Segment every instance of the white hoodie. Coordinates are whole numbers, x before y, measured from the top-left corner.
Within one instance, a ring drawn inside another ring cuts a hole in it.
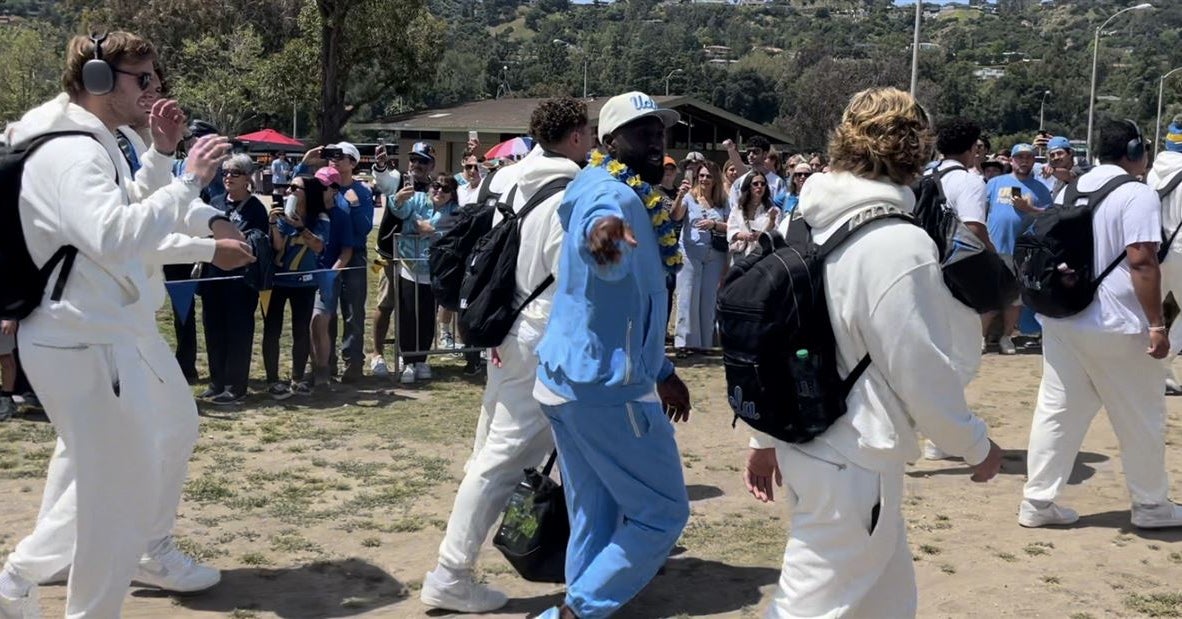
[[[60,302],[49,300],[50,285],[40,307],[22,323],[22,338],[53,345],[106,344],[126,342],[129,338],[158,337],[154,314],[166,296],[159,267],[162,263],[208,261],[214,256],[214,240],[169,236],[176,231],[186,236],[209,235],[208,222],[217,209],[193,206],[200,188],[171,179],[172,158],[150,150],[141,155],[142,171],[133,179],[115,137],[95,115],[70,102],[65,93],[29,112],[6,129],[6,142],[15,144],[51,131],[82,130],[95,137],[69,136],[50,141],[29,157],[25,164],[20,201],[22,228],[33,261],[43,265],[61,245],[74,245],[79,251]],[[144,198],[144,189],[152,186],[163,188]]]
[[[836,337],[840,372],[845,376],[867,352],[872,359],[869,368],[856,383],[847,401],[848,411],[820,439],[860,466],[877,471],[891,471],[919,457],[917,430],[951,454],[964,457],[971,466],[980,463],[988,455],[989,443],[985,423],[969,411],[962,389],[967,380],[956,367],[973,335],[964,333],[971,311],[954,299],[944,283],[935,245],[920,227],[896,219],[868,224],[827,258],[825,269],[825,283],[831,323]],[[873,206],[890,205],[910,212],[915,206],[911,188],[862,178],[842,172],[813,175],[803,187],[798,208],[806,222],[813,227],[815,240],[821,243],[855,214]],[[752,446],[769,447],[775,445],[762,435],[754,437]],[[976,345],[979,357],[979,324],[975,321]],[[808,443],[799,447],[808,452]]]
[[[1162,189],[1174,176],[1182,171],[1182,153],[1170,151],[1163,151],[1157,155],[1152,168],[1147,176],[1146,181],[1149,186],[1156,190]],[[1182,221],[1182,186],[1175,190],[1162,201],[1161,219],[1163,228],[1167,235],[1172,233]],[[1182,234],[1178,235],[1172,245],[1171,252],[1182,254]]]
[[[522,220],[521,237],[516,274],[517,288],[515,303],[521,305],[549,274],[557,274],[564,232],[557,211],[566,191],[559,191],[535,208]],[[498,173],[497,178],[505,174],[507,182],[514,178],[518,188],[513,206],[518,212],[544,186],[559,178],[573,179],[580,171],[580,166],[564,156],[546,152],[539,146],[508,170]],[[521,316],[509,334],[516,335],[532,349],[545,330],[557,285],[552,283],[541,295],[522,310]],[[502,219],[499,212],[494,215],[494,223]]]

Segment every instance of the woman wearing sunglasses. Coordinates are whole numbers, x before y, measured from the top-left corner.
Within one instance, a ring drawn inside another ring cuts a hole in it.
[[[681,239],[685,262],[677,277],[677,319],[674,344],[681,358],[692,352],[712,346],[715,321],[715,308],[719,284],[727,261],[728,244],[726,239],[728,212],[726,194],[723,190],[718,165],[708,161],[700,167],[693,187],[684,200],[687,224],[682,230]]]
[[[806,163],[799,163],[793,168],[787,192],[783,193],[775,199],[776,205],[780,207],[782,213],[786,215],[792,213],[795,209],[799,201],[799,196],[805,182],[814,173],[810,165]]]
[[[756,241],[762,232],[773,230],[777,225],[780,212],[773,204],[769,190],[767,177],[764,173],[754,170],[744,177],[737,208],[731,210],[728,221],[727,236],[731,252],[742,255],[748,254],[757,246]]]
[[[457,195],[458,184],[452,175],[438,173],[426,193],[414,191],[413,187],[405,187],[395,195],[395,204],[390,213],[404,222],[398,241],[399,270],[398,285],[397,329],[396,336],[405,363],[399,380],[406,385],[418,380],[428,380],[433,376],[425,354],[418,354],[432,349],[436,333],[436,306],[430,283],[430,273],[427,260],[431,245],[444,231],[439,229],[440,223],[455,213],[458,208]]]
[[[293,179],[288,187],[283,207],[272,209],[270,215],[272,246],[276,254],[276,266],[271,295],[264,314],[263,360],[269,386],[268,392],[275,400],[284,400],[294,395],[311,395],[311,384],[304,379],[310,353],[311,323],[318,281],[313,271],[317,270],[320,254],[331,231],[324,186],[315,178],[302,176]],[[285,307],[290,304],[292,312],[292,385],[279,380],[279,346]]]
[[[255,330],[255,309],[258,304],[258,292],[242,279],[202,282],[197,291],[202,297],[202,316],[210,377],[210,386],[200,397],[215,405],[233,405],[245,399],[253,349]],[[269,228],[267,208],[252,194],[250,176],[255,166],[249,155],[237,154],[222,164],[222,176],[227,193],[214,199],[211,205],[222,210],[247,238],[252,233],[266,236]],[[210,264],[203,267],[203,278],[217,278],[246,275],[247,267],[226,272]]]

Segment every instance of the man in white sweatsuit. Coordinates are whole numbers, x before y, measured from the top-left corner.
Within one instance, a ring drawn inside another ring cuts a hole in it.
[[[537,466],[555,446],[550,424],[533,395],[538,362],[535,349],[548,321],[555,288],[552,284],[525,308],[505,340],[492,354],[479,425],[484,433],[459,487],[435,569],[425,576],[420,598],[427,606],[463,612],[488,612],[504,606],[508,599],[503,593],[475,581],[473,574],[479,551],[526,468]],[[593,145],[585,102],[568,96],[543,101],[532,113],[530,133],[539,145],[513,168],[517,190],[513,206],[518,211],[545,186],[559,179],[574,179]],[[556,210],[565,195],[561,190],[532,210],[522,221],[516,277],[516,304],[522,304],[549,274],[556,273],[564,232]]]
[[[1031,427],[1027,460],[1028,476],[1019,510],[1018,523],[1027,527],[1073,524],[1079,517],[1075,510],[1055,503],[1068,479],[1088,428],[1101,406],[1105,408],[1120,446],[1123,469],[1132,504],[1131,523],[1138,528],[1182,527],[1182,507],[1170,502],[1165,460],[1165,403],[1163,389],[1166,371],[1161,361],[1168,355],[1170,344],[1163,317],[1160,269],[1156,254],[1161,240],[1161,203],[1155,190],[1139,182],[1128,182],[1116,188],[1093,209],[1094,273],[1099,273],[1120,256],[1118,266],[1100,282],[1095,298],[1087,308],[1072,316],[1056,319],[1037,315],[1043,327],[1043,374]],[[1147,170],[1146,146],[1137,127],[1129,121],[1107,121],[1100,125],[1097,153],[1101,164],[1077,179],[1079,192],[1095,191],[1120,175],[1143,176]],[[1063,192],[1055,199],[1059,203],[1065,199]]]
[[[1175,118],[1169,127],[1163,143],[1165,150],[1157,154],[1146,180],[1151,188],[1161,191],[1182,172],[1182,115]],[[1174,238],[1166,258],[1161,264],[1163,297],[1173,291],[1175,300],[1182,302],[1182,233]],[[1178,186],[1162,199],[1161,221],[1166,236],[1172,235],[1182,222],[1182,186]],[[1169,332],[1172,353],[1164,359],[1167,369],[1166,390],[1169,395],[1182,395],[1182,387],[1172,369],[1172,363],[1182,346],[1182,319],[1176,318]]]
[[[917,431],[974,467],[973,481],[985,481],[998,473],[1002,452],[988,437],[985,423],[969,411],[953,360],[960,324],[948,317],[955,300],[944,284],[935,245],[921,228],[896,218],[868,224],[827,258],[824,270],[825,292],[837,347],[839,372],[844,376],[868,353],[872,361],[847,398],[848,411],[813,442],[791,445],[761,434],[753,436],[745,477],[748,488],[759,500],[772,500],[774,485],[782,480],[791,518],[779,589],[766,615],[772,618],[822,617],[913,617],[917,606],[916,583],[901,508],[905,464],[920,457]],[[911,212],[915,197],[909,186],[928,158],[902,144],[932,145],[926,116],[910,96],[895,89],[874,89],[854,95],[830,147],[832,172],[813,175],[803,187],[798,212],[813,229],[814,239],[820,243],[867,209],[885,207]],[[876,152],[897,152],[902,161],[882,161],[862,145],[878,141]],[[891,136],[893,127],[910,127],[910,132]]]
[[[91,135],[54,138],[26,160],[20,203],[23,230],[32,258],[42,264],[62,245],[76,246],[78,254],[58,302],[49,297],[21,325],[29,380],[43,393],[46,410],[61,440],[50,467],[43,510],[35,531],[19,544],[0,576],[0,617],[38,617],[35,583],[72,564],[66,608],[67,617],[117,617],[131,577],[165,585],[187,576],[208,576],[175,548],[169,536],[190,452],[197,436],[197,418],[192,396],[171,352],[155,328],[154,313],[166,296],[158,266],[160,259],[210,262],[232,266],[252,262],[249,247],[229,231],[233,224],[192,205],[230,148],[227,139],[211,137],[196,144],[184,177],[170,180],[171,153],[156,148],[142,156],[143,178],[133,179],[113,132],[119,125],[143,123],[139,102],[157,83],[152,45],[133,35],[116,32],[102,40],[103,58],[113,70],[109,93],[82,79],[82,64],[96,56],[89,37],[77,37],[68,44],[64,83],[68,92],[31,111],[6,131],[6,140],[16,144],[51,131],[78,130]],[[179,141],[186,119],[174,101],[155,101],[151,113],[152,136],[161,149]],[[163,188],[140,200],[131,197],[154,184]],[[189,237],[212,233],[216,239],[198,240]],[[55,270],[50,285],[62,276]]]

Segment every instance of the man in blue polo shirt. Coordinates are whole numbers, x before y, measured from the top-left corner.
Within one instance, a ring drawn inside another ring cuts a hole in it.
[[[1053,197],[1048,187],[1033,174],[1035,162],[1035,148],[1030,144],[1023,143],[1014,146],[1011,151],[1012,172],[989,180],[986,191],[989,203],[987,222],[989,236],[999,255],[1013,269],[1013,255],[1016,238],[1030,225],[1033,215],[1051,205]],[[1021,313],[1020,301],[1005,310],[1002,334],[998,343],[1000,353],[1004,355],[1016,354],[1016,348],[1011,339]],[[987,333],[997,316],[996,312],[983,315],[983,326]]]

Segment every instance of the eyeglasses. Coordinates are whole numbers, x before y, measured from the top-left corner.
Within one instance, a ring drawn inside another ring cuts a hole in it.
[[[137,84],[141,91],[146,91],[150,86],[154,77],[154,73],[150,72],[135,73],[126,71],[119,69],[113,69],[114,73],[132,76],[137,78]]]
[[[793,176],[795,178],[805,178],[807,179],[810,175],[811,177],[811,173],[794,173]]]
[[[476,164],[465,164],[464,167],[465,170],[474,170],[478,169],[479,166]]]
[[[237,178],[245,176],[244,172],[233,170],[226,170],[222,172],[224,176],[232,178]]]
[[[445,192],[450,192],[450,190],[444,185],[440,183],[432,183],[430,187],[432,191]]]
[[[288,191],[303,191],[304,189],[305,188],[301,185],[292,184],[288,186]]]
[[[712,175],[708,174],[702,174],[698,176],[699,181],[700,180],[708,180],[712,179]]]
[[[751,183],[752,188],[753,187],[766,187],[766,183],[762,181],[755,181]]]

